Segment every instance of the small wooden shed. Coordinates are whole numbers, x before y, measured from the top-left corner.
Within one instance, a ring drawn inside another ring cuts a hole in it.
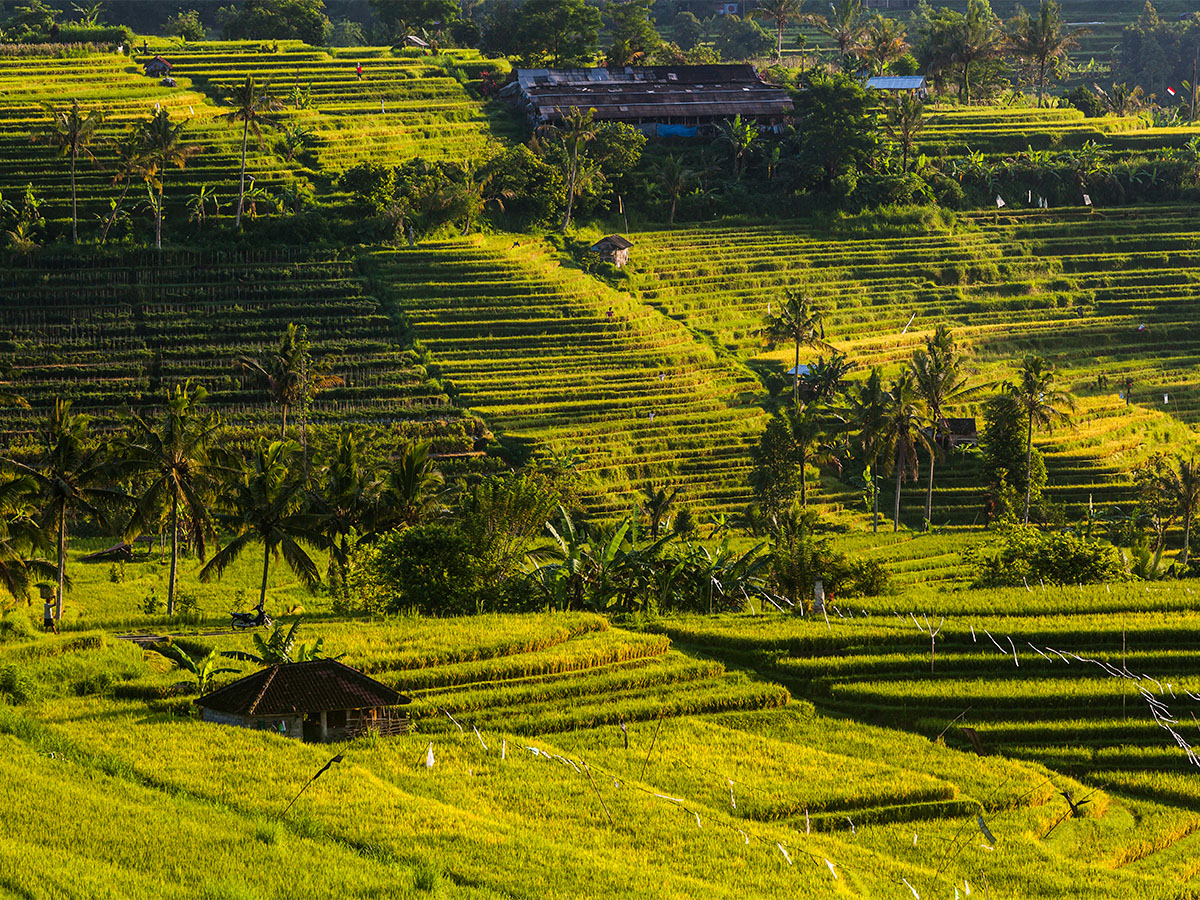
[[[599,254],[603,261],[612,263],[615,267],[620,268],[627,264],[629,257],[629,251],[633,246],[631,242],[619,235],[610,235],[592,245],[591,250]]]
[[[146,75],[156,77],[161,77],[169,75],[174,66],[161,56],[157,56],[152,59],[144,63],[144,70]]]
[[[398,708],[411,701],[391,688],[336,660],[320,659],[271,666],[196,699],[203,721],[269,731],[312,742],[344,740],[374,730],[383,735],[407,733],[410,719]]]

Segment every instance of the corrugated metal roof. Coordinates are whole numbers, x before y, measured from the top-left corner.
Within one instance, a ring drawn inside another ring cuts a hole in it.
[[[919,90],[926,87],[926,79],[922,76],[877,76],[870,78],[867,82],[867,87],[871,89],[886,90]]]
[[[196,705],[223,712],[249,716],[267,716],[335,710],[373,708],[398,705],[410,701],[393,689],[336,660],[319,659],[310,661],[271,666],[197,699]]]

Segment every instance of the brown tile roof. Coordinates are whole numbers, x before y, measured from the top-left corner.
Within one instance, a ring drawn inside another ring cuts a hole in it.
[[[272,716],[333,710],[372,708],[408,703],[409,699],[391,688],[336,660],[320,659],[304,662],[275,665],[259,671],[195,700],[196,705],[223,712],[251,716]]]

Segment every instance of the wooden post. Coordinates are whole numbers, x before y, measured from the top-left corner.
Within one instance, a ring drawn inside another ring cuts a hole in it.
[[[323,743],[328,741],[327,711],[322,710],[319,715],[320,729],[320,739]]]

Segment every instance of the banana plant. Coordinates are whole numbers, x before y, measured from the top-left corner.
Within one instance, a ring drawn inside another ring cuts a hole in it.
[[[219,666],[222,654],[214,650],[202,657],[194,657],[169,640],[150,644],[148,649],[161,655],[172,662],[176,667],[191,674],[196,680],[198,692],[206,692],[212,679],[218,675],[239,672],[236,668]]]

